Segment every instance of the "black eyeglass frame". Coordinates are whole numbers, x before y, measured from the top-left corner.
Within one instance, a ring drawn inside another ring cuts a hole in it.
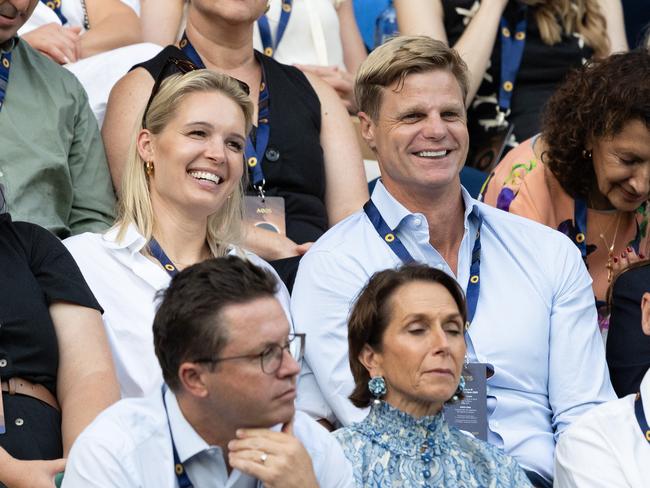
[[[176,73],[172,72],[170,73],[167,68],[171,65],[175,65],[177,69],[177,72],[183,75],[193,71],[204,69],[187,60],[177,58],[172,56],[168,58],[164,65],[156,77],[153,85],[152,90],[144,110],[142,118],[142,128],[146,128],[146,116],[149,110],[153,100],[157,94],[163,81],[168,77]],[[233,77],[229,77],[237,82],[246,95],[250,95],[250,87],[245,82]]]
[[[284,355],[284,351],[287,350],[297,362],[301,361],[303,357],[305,348],[306,337],[306,333],[291,333],[285,345],[275,344],[268,346],[265,350],[260,353],[226,357],[224,358],[198,358],[191,361],[198,363],[210,363],[215,364],[220,362],[241,359],[252,359],[260,357],[260,366],[263,373],[270,375],[275,374],[282,366]],[[272,371],[266,371],[264,367],[265,356],[272,359],[277,356],[271,352],[279,350],[280,350],[278,366]],[[291,346],[296,339],[300,340],[298,343],[299,349],[296,358],[291,353]]]

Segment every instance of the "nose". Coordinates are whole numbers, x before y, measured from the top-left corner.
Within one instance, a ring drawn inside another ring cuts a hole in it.
[[[650,194],[650,160],[644,163],[639,165],[633,175],[632,179],[630,180],[630,184],[633,189],[637,194],[642,195],[646,195]]]
[[[449,341],[447,334],[442,327],[436,327],[432,335],[431,351],[434,356],[439,354],[444,355],[449,354],[450,350],[450,346]]]
[[[218,137],[213,137],[208,140],[206,144],[204,153],[207,158],[213,161],[218,164],[223,164],[226,160],[226,151],[225,142],[222,138]]]
[[[283,349],[282,355],[282,360],[281,365],[277,373],[278,377],[283,378],[296,376],[300,371],[300,365],[290,352],[289,349]]]
[[[447,131],[447,127],[445,122],[439,114],[430,114],[426,119],[422,129],[422,135],[428,139],[439,140],[445,137]]]

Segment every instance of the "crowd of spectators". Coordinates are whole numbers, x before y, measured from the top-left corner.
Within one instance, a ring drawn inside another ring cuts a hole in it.
[[[643,487],[650,476],[650,76],[650,39],[641,23],[650,13],[630,0],[337,0],[0,0],[0,488],[223,487],[311,488],[316,487]],[[395,11],[398,32],[381,45],[375,45],[378,17]]]

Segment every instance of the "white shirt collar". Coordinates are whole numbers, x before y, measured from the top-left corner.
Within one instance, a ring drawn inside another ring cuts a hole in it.
[[[169,421],[173,438],[181,463],[184,463],[196,455],[211,448],[211,446],[199,435],[182,414],[175,395],[169,388],[166,388],[165,397]]]
[[[650,368],[645,374],[640,386],[640,391],[643,402],[644,412],[645,418],[646,416],[647,421],[650,421]]]
[[[139,253],[144,246],[146,245],[147,241],[140,233],[134,223],[128,224],[128,226],[122,239],[118,241],[117,238],[119,231],[119,227],[115,226],[111,228],[102,236],[106,246],[113,249],[128,249],[131,254]]]
[[[387,225],[392,229],[396,229],[405,218],[413,214],[388,192],[380,178],[376,184],[371,197]],[[478,202],[473,198],[461,184],[461,195],[463,199],[465,209],[464,212],[464,227],[468,228],[468,220],[472,214],[478,216],[479,212]]]

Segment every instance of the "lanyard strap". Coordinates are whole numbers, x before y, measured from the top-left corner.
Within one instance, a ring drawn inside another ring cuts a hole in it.
[[[258,122],[256,132],[255,142],[254,144],[250,133],[247,137],[244,152],[251,183],[253,187],[259,192],[262,198],[264,194],[263,191],[265,183],[265,179],[261,163],[264,157],[270,137],[270,94],[266,80],[265,70],[262,65],[262,79],[259,92],[258,105]],[[184,32],[179,45],[184,54],[189,58],[192,63],[201,68],[206,68],[204,63]]]
[[[173,278],[177,273],[178,275],[178,270],[174,264],[169,258],[156,240],[152,237],[153,238],[149,241],[148,248],[150,253],[153,257],[159,261],[169,275]]]
[[[53,10],[63,25],[67,24],[68,22],[67,18],[64,15],[61,10],[62,0],[39,0],[44,4],[52,10]]]
[[[647,423],[643,408],[643,401],[640,393],[637,394],[635,401],[635,415],[637,419],[638,424],[647,442],[650,443],[650,428]]]
[[[587,254],[587,244],[586,240],[587,226],[587,206],[584,200],[580,199],[575,199],[574,204],[574,212],[575,232],[574,242],[580,251],[583,259],[586,260]],[[641,229],[637,220],[636,223],[636,234],[634,240],[628,244],[634,249],[637,254],[639,253],[641,238]]]
[[[379,235],[390,248],[404,264],[409,264],[415,262],[415,260],[398,237],[395,229],[391,229],[385,221],[381,214],[372,200],[369,200],[363,207],[366,214]],[[466,295],[468,310],[468,322],[471,324],[475,314],[478,302],[480,291],[480,256],[481,252],[480,235],[482,220],[479,216],[479,222],[474,245],[472,252],[472,260],[470,268],[470,276],[467,287]]]
[[[167,407],[165,397],[167,387],[164,383],[161,388],[163,404],[164,406],[168,425],[172,447],[174,462],[174,471],[180,488],[193,488],[193,486],[180,459],[174,440]]]
[[[10,70],[12,53],[10,52],[3,52],[0,56],[0,109],[1,111],[5,99],[6,93],[8,86]]]
[[[292,0],[283,0],[281,6],[281,13],[274,43],[272,38],[270,25],[266,14],[264,14],[259,18],[257,22],[264,51],[264,54],[270,57],[273,57],[283,37],[291,15],[292,9]]]
[[[525,45],[527,22],[527,7],[523,4],[518,11],[518,15],[519,19],[516,23],[514,33],[511,32],[509,24],[505,17],[501,17],[500,24],[501,56],[501,84],[499,89],[498,106],[498,110],[506,116],[509,115],[513,89],[516,78],[522,59]]]

